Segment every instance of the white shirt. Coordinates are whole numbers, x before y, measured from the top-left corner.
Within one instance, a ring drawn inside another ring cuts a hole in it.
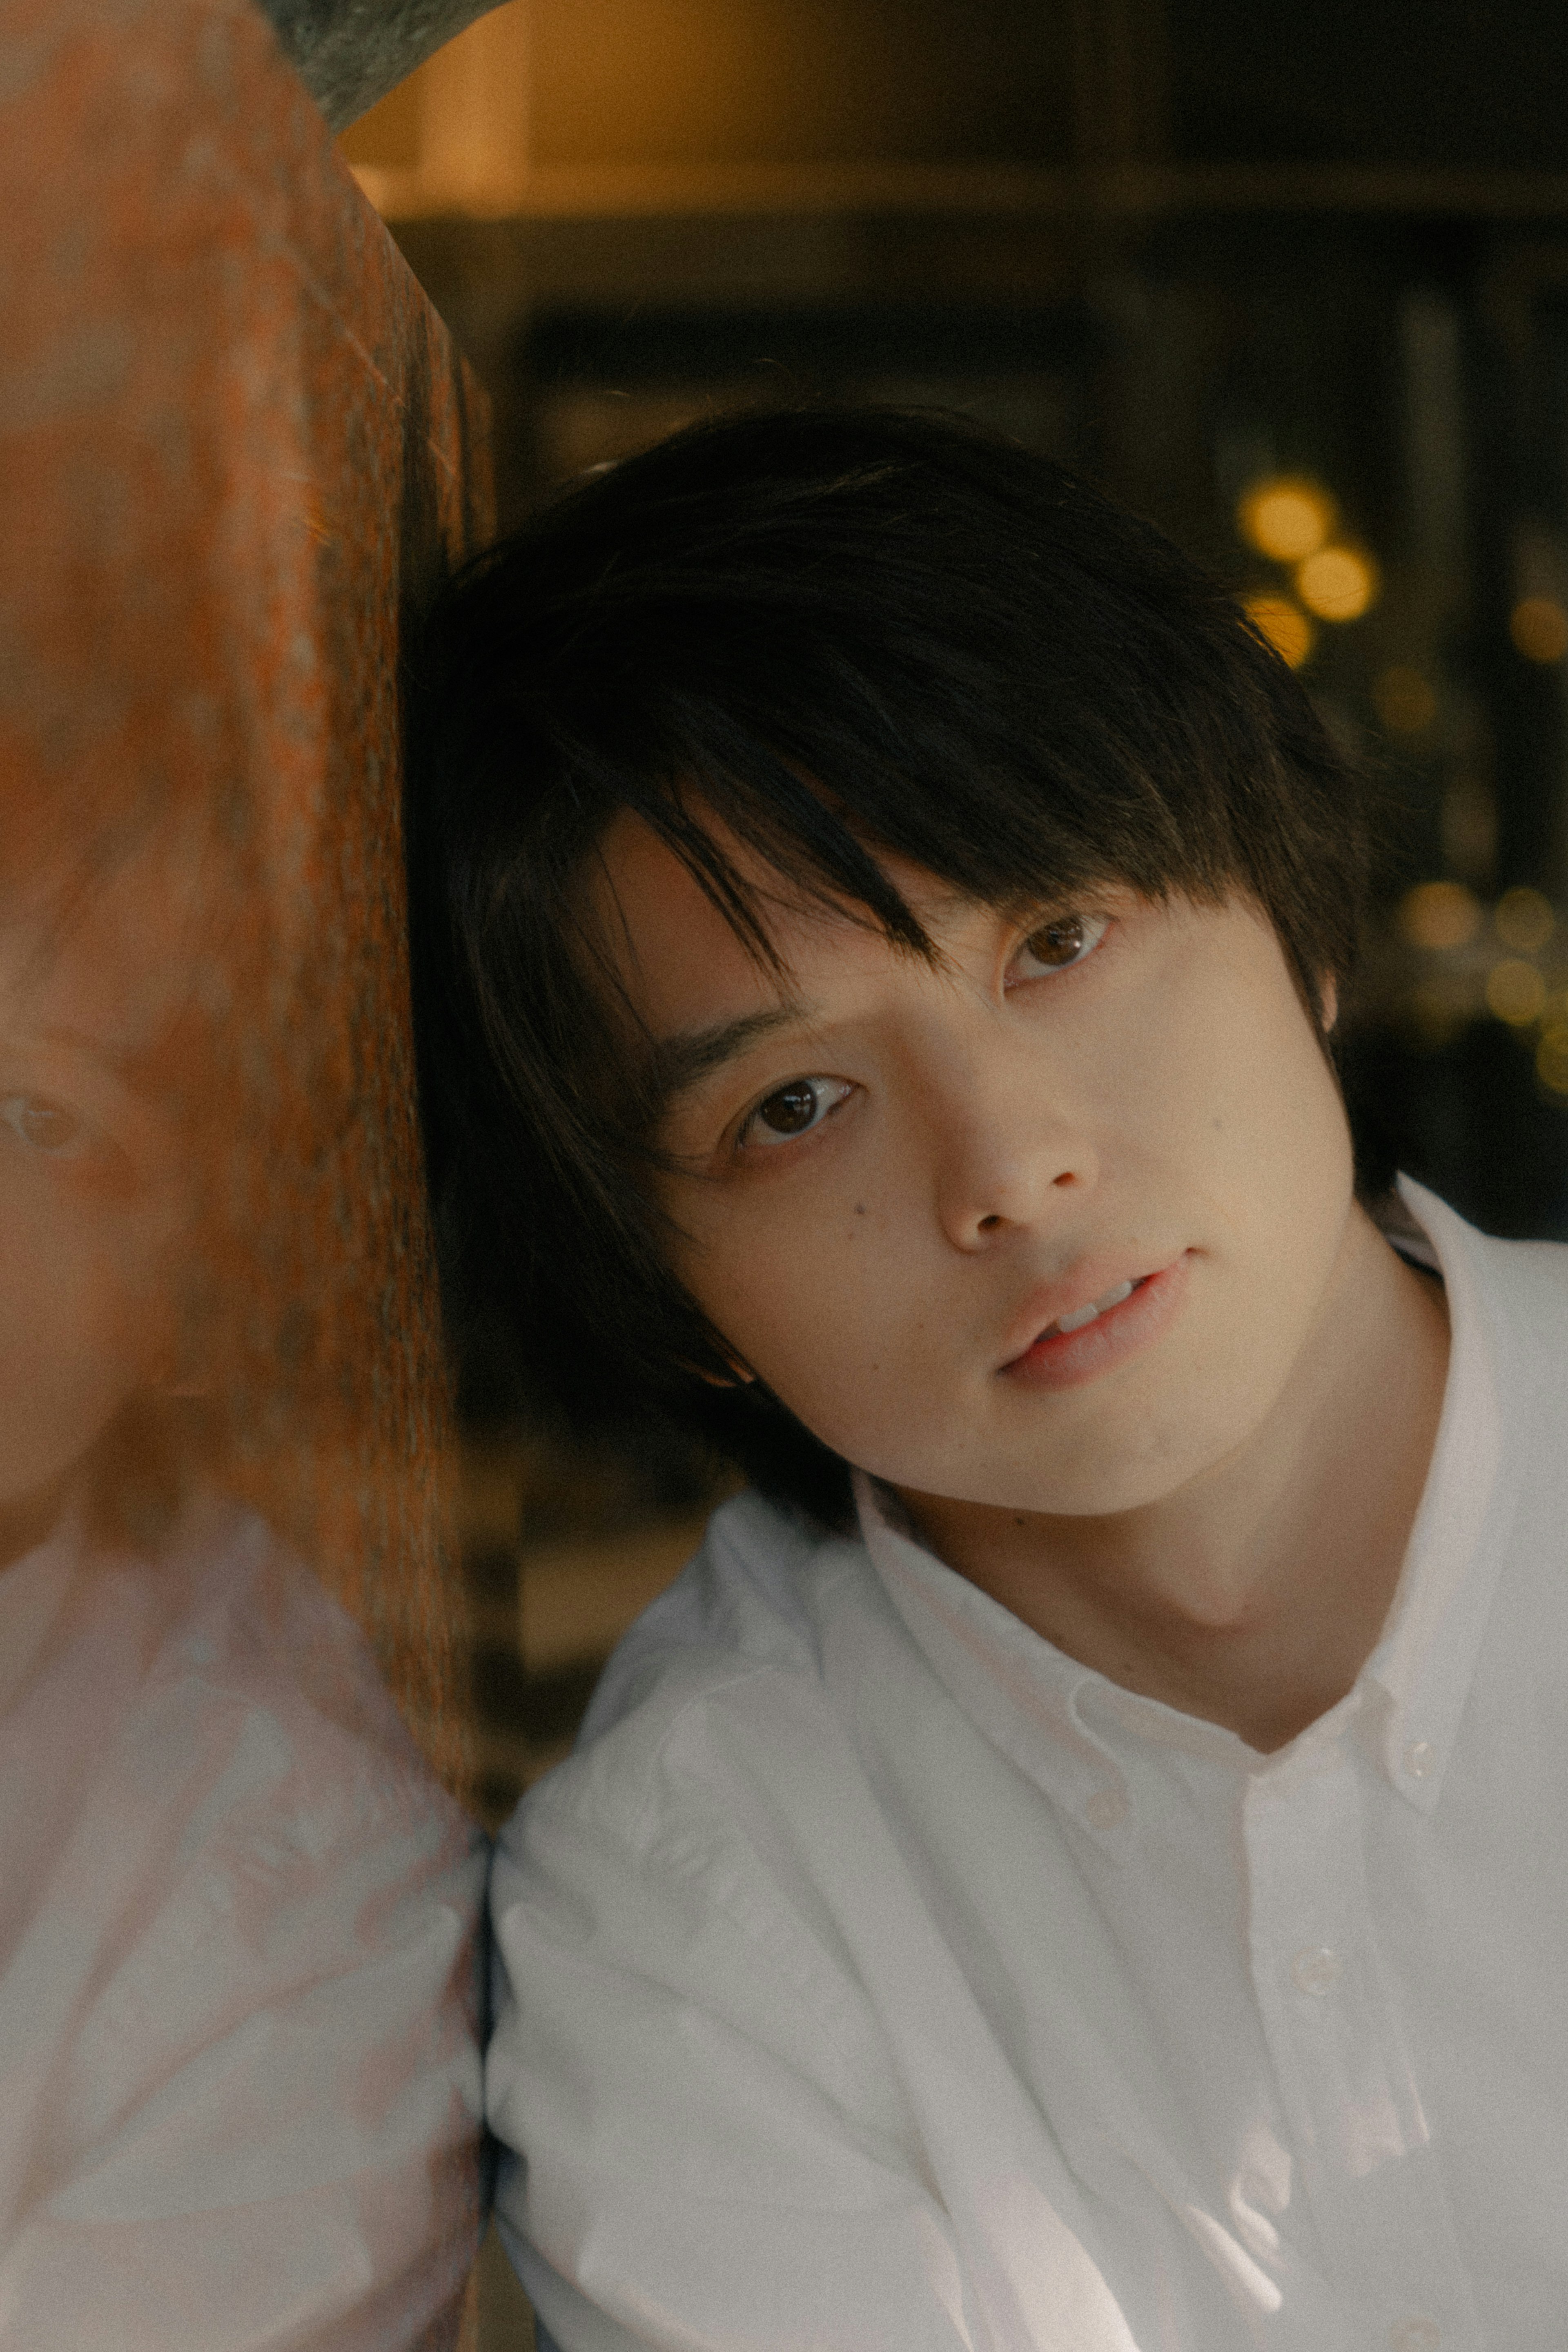
[[[359,1631],[255,1518],[218,1505],[193,1511],[169,1557],[88,1550],[69,1530],[0,1575],[0,2347],[6,2352],[426,2352],[454,2344],[463,2284],[477,2238],[480,2082],[472,1946],[485,1870],[481,1839],[433,1780],[384,1692]]]
[[[622,1644],[597,1695],[580,1752],[525,1800],[497,1857],[493,1907],[508,1983],[488,2064],[489,2114],[511,2149],[498,2200],[507,2239],[548,2328],[567,2352],[611,2352],[632,2343],[692,2352],[1563,2352],[1568,2311],[1568,1247],[1488,1240],[1414,1185],[1404,1188],[1447,1279],[1454,1346],[1437,1448],[1387,1630],[1344,1700],[1274,1756],[1079,1666],[891,1525],[862,1487],[862,1540],[817,1538],[753,1496],[718,1511],[699,1556]]]

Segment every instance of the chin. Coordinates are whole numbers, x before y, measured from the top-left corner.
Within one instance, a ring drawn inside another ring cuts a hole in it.
[[[1134,1440],[1122,1446],[1095,1444],[1057,1463],[999,1465],[988,1491],[967,1498],[1045,1516],[1107,1517],[1156,1505],[1171,1497],[1226,1458],[1243,1440],[1245,1432],[1181,1430],[1161,1444],[1154,1432],[1145,1427]]]

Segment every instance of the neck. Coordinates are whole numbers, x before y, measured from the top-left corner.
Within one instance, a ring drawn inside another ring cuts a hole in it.
[[[1448,1325],[1438,1285],[1403,1264],[1357,1209],[1312,1336],[1272,1410],[1239,1449],[1169,1496],[1126,1512],[1092,1517],[1031,1515],[912,1494],[904,1498],[923,1533],[944,1559],[1059,1648],[1124,1686],[1221,1725],[1265,1753],[1283,1745],[1345,1695],[1379,1637],[1390,1607],[1435,1440],[1447,1369]]]

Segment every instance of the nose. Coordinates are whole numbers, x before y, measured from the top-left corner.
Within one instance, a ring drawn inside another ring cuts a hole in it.
[[[1092,1186],[1098,1175],[1097,1154],[1082,1124],[1054,1096],[1046,1074],[1028,1059],[969,1054],[931,1106],[938,1221],[949,1242],[968,1253],[997,1245],[1011,1233],[1051,1222]]]

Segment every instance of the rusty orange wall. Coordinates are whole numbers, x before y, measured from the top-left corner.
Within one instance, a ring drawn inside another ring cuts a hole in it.
[[[204,1441],[225,1478],[257,1496],[370,1628],[409,1717],[453,1780],[464,1771],[446,1532],[448,1436],[412,1096],[398,829],[397,648],[400,614],[488,525],[483,408],[434,315],[334,153],[323,121],[246,0],[0,0],[0,885],[72,860],[84,887],[128,859],[151,908],[174,869],[200,888],[178,950],[191,961],[182,1097],[202,1166],[200,1231],[188,1261],[188,1311],[201,1336]]]

